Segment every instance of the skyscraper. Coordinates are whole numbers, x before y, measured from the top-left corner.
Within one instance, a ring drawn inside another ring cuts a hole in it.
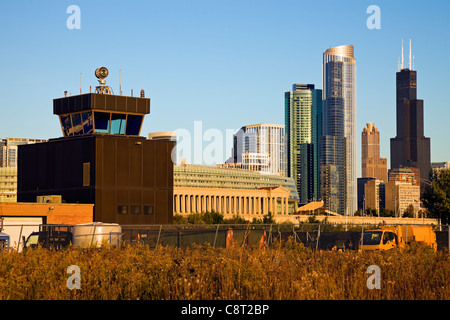
[[[318,89],[312,84],[294,84],[291,91],[285,92],[285,123],[287,143],[287,173],[289,177],[293,178],[296,183],[300,199],[300,203],[306,203],[320,197],[319,190],[318,142],[319,138],[322,134],[322,90]]]
[[[380,158],[380,133],[377,127],[372,123],[367,123],[362,132],[361,137],[361,154],[362,178],[372,177],[387,183],[387,158]]]
[[[411,43],[410,41],[409,68],[403,68],[403,44],[402,47],[402,62],[400,67],[400,71],[396,73],[396,116],[397,122],[396,124],[397,134],[395,138],[391,138],[391,169],[403,167],[414,167],[420,169],[420,176],[421,180],[429,180],[431,168],[430,151],[430,138],[424,136],[424,117],[423,100],[417,99],[417,72],[411,69]]]
[[[323,58],[323,135],[320,140],[319,148],[320,166],[320,186],[321,196],[325,203],[325,209],[345,215],[353,215],[357,208],[356,126],[356,61],[354,57],[354,48],[352,44],[335,47],[331,47],[324,52]]]
[[[243,126],[233,137],[233,145],[232,158],[234,163],[239,163],[243,169],[269,174],[275,174],[286,175],[286,152],[285,133],[284,125],[260,123],[262,124],[249,125]]]

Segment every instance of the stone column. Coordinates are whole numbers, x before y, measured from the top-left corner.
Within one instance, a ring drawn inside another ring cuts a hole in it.
[[[277,197],[273,197],[272,199],[273,205],[273,210],[274,214],[277,214]]]
[[[246,214],[248,213],[248,205],[247,198],[249,197],[244,196],[244,200],[243,213]]]
[[[288,199],[289,201],[288,197],[285,197],[285,214],[287,215],[289,214]]]
[[[263,214],[267,215],[268,211],[268,208],[267,197],[263,197]]]

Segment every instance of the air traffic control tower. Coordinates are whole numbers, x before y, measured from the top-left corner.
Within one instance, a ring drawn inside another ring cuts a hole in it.
[[[145,115],[150,113],[150,99],[145,97],[142,89],[139,97],[113,95],[105,80],[109,71],[101,66],[95,73],[100,82],[94,93],[67,96],[53,100],[53,111],[59,118],[63,134],[61,138],[51,139],[47,142],[28,145],[19,148],[18,169],[18,202],[36,202],[37,196],[48,195],[61,195],[64,203],[85,203],[94,204],[94,221],[124,224],[167,224],[173,222],[173,163],[171,157],[175,142],[164,140],[149,140],[139,135]]]

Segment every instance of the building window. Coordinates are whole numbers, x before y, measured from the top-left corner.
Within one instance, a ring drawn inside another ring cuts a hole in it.
[[[129,114],[127,117],[126,135],[139,135],[141,127],[143,117],[140,115],[133,115]]]
[[[61,116],[60,117],[61,124],[63,131],[63,135],[66,136],[72,135],[72,125],[70,115],[63,115]]]
[[[110,134],[123,134],[125,133],[125,129],[126,115],[124,114],[119,114],[113,113],[111,117],[111,127]]]
[[[100,112],[94,112],[94,116],[95,132],[98,133],[109,133],[110,117],[110,113]]]
[[[92,112],[84,112],[86,113],[82,113],[82,120],[84,132],[84,134],[92,134],[93,132],[93,125]]]
[[[131,207],[131,214],[136,215],[142,214],[141,213],[141,207],[136,205],[132,206]]]
[[[128,213],[127,210],[128,212],[128,207],[125,205],[119,205],[118,208],[118,214],[122,215],[126,215]]]
[[[80,113],[74,113],[76,114],[72,114],[73,133],[75,135],[82,135],[83,133],[83,128],[82,124],[81,115]]]
[[[144,215],[153,215],[153,206],[144,206]]]

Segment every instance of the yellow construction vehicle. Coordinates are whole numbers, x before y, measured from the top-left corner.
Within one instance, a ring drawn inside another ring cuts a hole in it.
[[[437,250],[436,234],[435,233],[432,226],[428,225],[398,225],[394,226],[382,226],[378,229],[364,231],[362,238],[361,249],[370,251],[375,250],[384,251],[399,247],[400,248],[413,241],[422,242],[430,246],[435,250]]]

